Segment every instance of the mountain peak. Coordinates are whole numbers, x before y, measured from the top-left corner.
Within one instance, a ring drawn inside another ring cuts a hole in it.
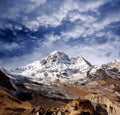
[[[57,61],[59,63],[63,63],[67,61],[69,61],[69,59],[68,54],[67,56],[64,52],[60,51],[55,51],[53,52],[48,56],[47,61],[50,62],[50,61],[55,62]]]
[[[64,53],[63,51],[58,51],[56,50],[50,53],[50,55],[52,55]]]
[[[54,51],[51,53],[50,54],[48,57],[51,56],[68,56],[62,51]]]

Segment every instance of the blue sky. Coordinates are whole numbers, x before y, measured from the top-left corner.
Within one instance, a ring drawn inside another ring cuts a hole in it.
[[[14,68],[20,66],[25,65],[34,61],[39,60],[45,57],[54,50],[63,51],[67,54],[71,56],[82,56],[92,63],[92,64],[99,65],[116,59],[120,59],[120,4],[120,0],[4,0],[0,2],[0,66],[11,68]]]

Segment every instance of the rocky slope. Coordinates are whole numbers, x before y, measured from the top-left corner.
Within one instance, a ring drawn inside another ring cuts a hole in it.
[[[54,52],[44,59],[40,61],[33,62],[33,63],[23,67],[17,68],[14,70],[9,70],[1,68],[0,73],[0,107],[1,115],[9,115],[7,114],[15,115],[13,114],[20,115],[34,115],[32,114],[41,115],[119,115],[120,111],[120,78],[119,63],[118,61],[103,65],[100,67],[93,66],[87,61],[81,57],[71,57],[67,56],[64,52]],[[13,102],[15,106],[11,106]]]

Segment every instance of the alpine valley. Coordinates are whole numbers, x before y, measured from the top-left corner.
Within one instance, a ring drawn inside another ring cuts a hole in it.
[[[47,57],[41,60],[32,63],[28,65],[14,69],[9,70],[5,68],[0,67],[0,115],[120,115],[120,60],[116,60],[107,64],[104,64],[99,67],[90,64],[87,60],[82,57],[71,57],[67,55],[63,52],[58,51],[54,51]]]

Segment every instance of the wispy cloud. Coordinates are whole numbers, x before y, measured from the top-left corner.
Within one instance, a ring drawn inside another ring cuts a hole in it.
[[[0,51],[4,50],[3,51],[5,50],[10,51],[11,51],[15,49],[16,50],[22,48],[20,47],[24,47],[16,43],[15,42],[11,43],[0,42]]]

